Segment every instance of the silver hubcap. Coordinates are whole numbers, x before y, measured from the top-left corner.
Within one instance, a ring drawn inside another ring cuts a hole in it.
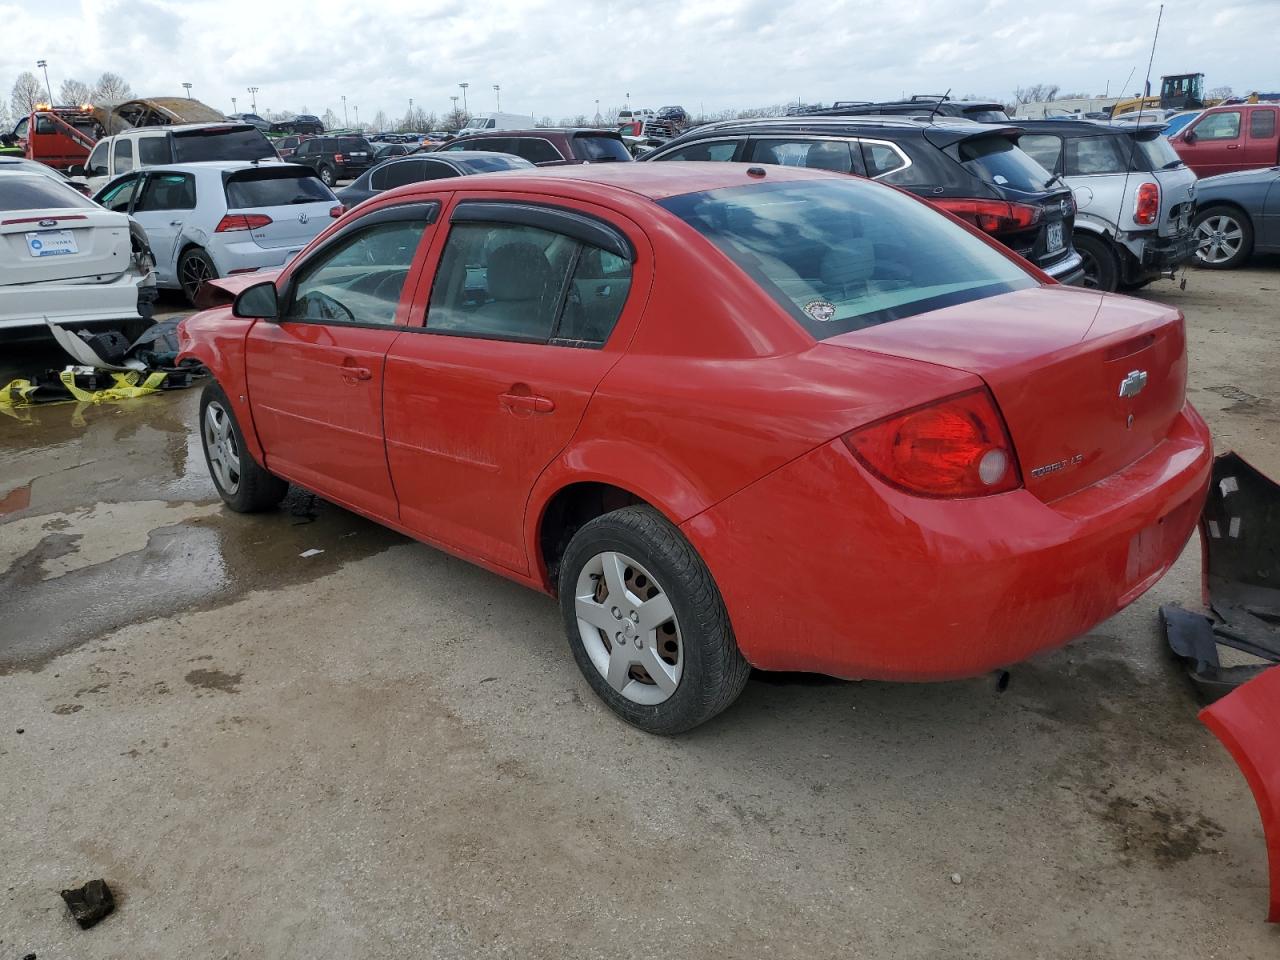
[[[236,493],[241,475],[240,468],[240,458],[230,416],[220,403],[215,401],[208,404],[205,414],[202,437],[212,473],[221,490],[230,496]]]
[[[1240,224],[1231,217],[1222,215],[1205,218],[1197,227],[1195,233],[1197,244],[1196,257],[1203,262],[1216,264],[1228,261],[1239,253],[1243,240],[1243,232]]]
[[[622,553],[608,552],[596,555],[582,568],[577,583],[575,601],[578,627],[587,656],[610,687],[632,702],[645,705],[658,705],[674,695],[681,678],[684,664],[681,632],[667,593],[645,568]]]

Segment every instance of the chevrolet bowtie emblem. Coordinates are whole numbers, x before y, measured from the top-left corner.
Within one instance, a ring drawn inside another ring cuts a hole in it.
[[[1121,381],[1119,388],[1119,398],[1134,398],[1144,389],[1148,381],[1148,372],[1141,370],[1135,370],[1128,373],[1126,377]]]

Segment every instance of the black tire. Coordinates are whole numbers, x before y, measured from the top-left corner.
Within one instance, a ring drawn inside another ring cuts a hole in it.
[[[229,508],[240,513],[260,512],[274,509],[284,497],[288,489],[288,483],[270,473],[253,459],[247,450],[243,434],[226,394],[216,381],[210,381],[203,390],[200,403],[198,430],[210,475],[220,496]],[[210,412],[211,406],[225,415],[229,429],[230,443],[239,468],[233,482],[229,484],[222,478],[223,472],[215,466],[214,457],[211,453]]]
[[[1252,256],[1254,242],[1254,230],[1250,219],[1237,208],[1226,205],[1211,205],[1197,212],[1192,229],[1199,242],[1194,254],[1194,261],[1198,267],[1222,270],[1239,268]],[[1239,231],[1239,241],[1234,253],[1228,253],[1220,246],[1215,249],[1214,240],[1220,236],[1223,242],[1230,242],[1227,238],[1234,232],[1233,228]],[[1214,256],[1222,258],[1213,260],[1207,258]],[[1201,237],[1202,228],[1207,236]],[[1214,231],[1211,227],[1220,228]]]
[[[320,180],[327,186],[332,188],[336,181],[335,171],[328,164],[322,164],[319,168],[318,175]]]
[[[196,305],[196,299],[204,282],[219,277],[216,266],[206,251],[198,247],[190,247],[181,254],[178,265],[178,277],[184,294],[191,305]]]
[[[751,668],[738,649],[723,600],[704,562],[676,527],[649,506],[631,506],[597,517],[580,528],[570,540],[561,562],[558,585],[563,618],[573,656],[592,689],[623,720],[652,734],[673,735],[692,729],[723,711],[737,699],[748,679]],[[663,702],[653,705],[634,702],[612,687],[586,651],[577,613],[577,591],[579,579],[593,559],[608,551],[624,554],[650,571],[655,587],[660,584],[671,605],[681,640],[681,672],[674,690]]]
[[[1112,244],[1104,238],[1085,233],[1077,232],[1073,234],[1073,244],[1082,257],[1085,275],[1081,286],[1106,292],[1113,292],[1118,288],[1121,265]]]

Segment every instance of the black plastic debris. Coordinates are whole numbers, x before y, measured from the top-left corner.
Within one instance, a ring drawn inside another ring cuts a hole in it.
[[[88,882],[79,888],[61,891],[61,896],[66,903],[73,917],[82,929],[89,929],[112,912],[115,905],[112,893],[104,880],[96,879]]]
[[[1204,582],[1211,615],[1201,615],[1168,604],[1160,610],[1170,648],[1187,666],[1191,680],[1206,699],[1214,700],[1280,662],[1280,486],[1232,452],[1215,459],[1210,490],[1201,518],[1201,532],[1205,547]],[[1222,667],[1219,647],[1231,647],[1257,659],[1254,663]]]

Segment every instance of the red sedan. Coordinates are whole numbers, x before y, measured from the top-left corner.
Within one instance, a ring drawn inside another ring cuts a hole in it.
[[[1185,398],[1186,358],[1182,315],[1161,305],[1060,286],[988,238],[911,196],[881,184],[809,169],[676,163],[579,166],[411,185],[371,199],[335,223],[273,281],[257,275],[218,282],[238,298],[184,322],[183,351],[213,372],[201,404],[200,433],[218,492],[235,511],[273,509],[291,483],[559,599],[572,652],[592,687],[625,720],[656,733],[685,731],[725,709],[741,691],[751,666],[862,678],[929,680],[974,675],[1064,643],[1136,599],[1171,566],[1195,526],[1209,478],[1211,447],[1207,426]]]

